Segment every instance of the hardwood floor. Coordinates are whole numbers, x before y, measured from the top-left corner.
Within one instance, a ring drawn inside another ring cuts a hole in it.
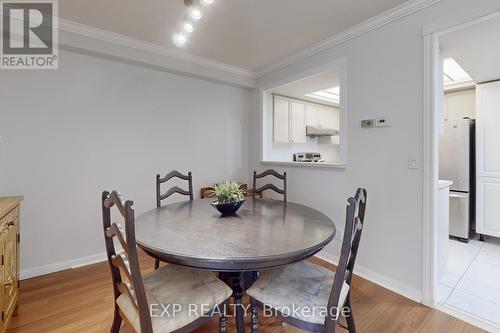
[[[21,282],[18,316],[11,318],[7,332],[12,333],[37,332],[70,333],[83,332],[87,333],[108,332],[111,321],[113,304],[111,282],[107,262],[97,264],[31,279]],[[399,332],[465,332],[483,332],[482,330],[438,311],[428,308],[361,278],[355,277],[353,284],[353,308],[358,332]],[[268,318],[261,318],[261,333],[288,333],[301,331],[290,326],[282,327],[278,321]],[[213,320],[196,331],[198,333],[217,332],[218,320]],[[141,264],[145,272],[153,269],[154,261],[145,254],[141,254]],[[318,259],[311,260],[333,270],[334,266]],[[229,321],[229,332],[235,332],[234,320]],[[129,327],[122,327],[122,333],[133,333]],[[340,328],[338,332],[346,332]]]

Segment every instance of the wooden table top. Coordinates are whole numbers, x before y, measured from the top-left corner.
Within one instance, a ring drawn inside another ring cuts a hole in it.
[[[23,199],[23,196],[14,196],[12,197],[0,197],[0,217],[4,216],[17,206]]]
[[[147,252],[162,260],[195,268],[223,271],[240,271],[273,268],[308,258],[320,250],[334,238],[336,231],[334,223],[324,214],[312,208],[294,203],[268,199],[247,199],[235,216],[223,217],[209,204],[214,199],[204,199],[171,204],[146,212],[136,218],[136,237],[138,245]]]

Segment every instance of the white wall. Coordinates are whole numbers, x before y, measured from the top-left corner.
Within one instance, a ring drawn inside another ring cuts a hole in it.
[[[423,176],[422,169],[408,169],[408,159],[410,155],[416,157],[421,166],[423,155],[423,121],[423,27],[429,24],[441,24],[458,23],[470,16],[483,14],[498,8],[500,4],[499,0],[444,0],[437,4],[337,46],[313,55],[259,79],[258,86],[265,88],[289,78],[297,79],[299,75],[343,57],[346,59],[347,72],[348,164],[346,170],[338,170],[275,166],[278,171],[286,170],[289,176],[289,200],[311,205],[333,217],[340,232],[344,225],[346,197],[354,193],[358,185],[368,189],[368,202],[366,223],[357,263],[356,271],[378,282],[415,299],[421,299],[423,260],[422,236]],[[371,129],[361,129],[360,120],[387,116],[393,125],[387,128]],[[321,256],[336,261],[341,233],[338,238]],[[252,150],[252,160],[259,161],[259,152],[257,148]],[[258,129],[259,115],[256,111],[253,117],[254,126]],[[255,167],[261,169],[265,167],[256,162]],[[255,139],[254,147],[260,147]]]
[[[183,172],[192,171],[194,175],[194,189],[225,179],[249,180],[248,157],[248,115],[256,97],[252,91],[185,77],[64,51],[60,55],[60,70],[22,71],[1,71],[0,79],[0,196],[20,194],[26,196],[22,208],[21,233],[21,270],[24,277],[45,273],[100,258],[104,248],[101,226],[100,193],[105,189],[122,191],[125,197],[134,200],[137,214],[155,206],[155,173],[165,173],[175,168]]]

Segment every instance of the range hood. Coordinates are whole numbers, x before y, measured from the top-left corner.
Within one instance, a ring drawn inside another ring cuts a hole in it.
[[[334,136],[339,135],[339,131],[334,129],[326,128],[322,127],[306,126],[306,135],[311,137],[330,136]]]

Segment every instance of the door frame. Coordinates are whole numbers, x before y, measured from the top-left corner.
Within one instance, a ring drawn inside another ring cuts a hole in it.
[[[444,97],[441,83],[443,75],[439,42],[441,36],[493,18],[500,18],[500,5],[485,11],[470,13],[467,17],[443,24],[429,25],[425,26],[423,30],[423,137],[422,143],[423,147],[423,268],[422,291],[422,304],[435,308],[438,303],[438,294],[437,289],[439,282],[437,276],[437,240],[438,218],[437,203],[439,168],[439,128],[442,103]]]

